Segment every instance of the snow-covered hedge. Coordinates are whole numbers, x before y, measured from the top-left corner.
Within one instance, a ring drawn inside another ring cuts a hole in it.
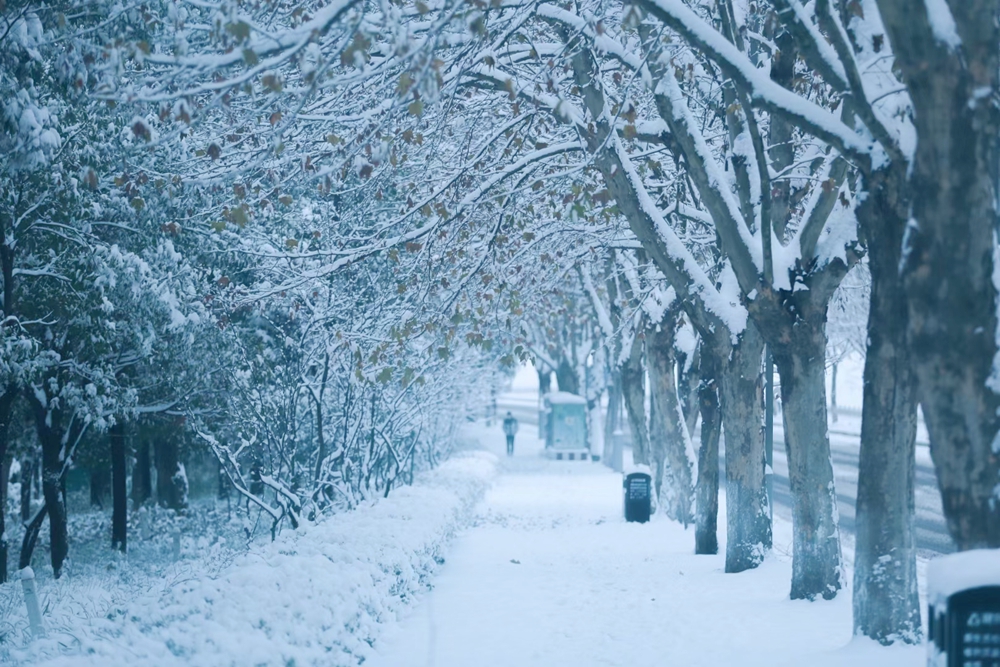
[[[419,476],[414,485],[397,489],[386,499],[331,517],[304,530],[284,532],[275,542],[257,546],[214,576],[188,568],[189,578],[148,591],[107,616],[82,620],[70,633],[51,633],[15,658],[30,664],[65,666],[135,667],[139,665],[219,667],[232,665],[335,666],[359,664],[380,632],[380,626],[393,620],[414,594],[427,586],[427,579],[443,560],[444,548],[455,532],[468,518],[495,474],[496,457],[483,452],[466,452]]]

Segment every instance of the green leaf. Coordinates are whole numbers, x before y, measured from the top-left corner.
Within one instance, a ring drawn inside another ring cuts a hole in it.
[[[245,41],[249,38],[251,31],[251,26],[243,21],[238,21],[236,22],[231,22],[226,25],[226,30],[236,39],[241,42]]]
[[[247,224],[248,220],[245,208],[243,206],[239,206],[231,211],[230,217],[235,224],[242,228]]]

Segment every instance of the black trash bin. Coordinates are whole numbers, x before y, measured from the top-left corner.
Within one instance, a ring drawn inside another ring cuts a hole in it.
[[[943,557],[930,565],[928,575],[928,667],[1000,667],[1000,555],[994,550],[975,550]]]
[[[626,475],[624,479],[624,511],[626,521],[643,523],[649,520],[651,512],[651,476],[643,472],[635,472]]]

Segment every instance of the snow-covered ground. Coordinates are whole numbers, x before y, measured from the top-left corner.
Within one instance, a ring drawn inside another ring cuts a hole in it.
[[[496,474],[496,458],[479,450],[460,453],[433,471],[421,475],[413,486],[396,489],[387,499],[334,516],[304,530],[283,532],[276,541],[254,545],[245,553],[221,559],[218,550],[206,548],[164,568],[135,559],[115,559],[110,551],[105,552],[108,571],[70,572],[58,582],[41,581],[40,592],[48,636],[26,643],[26,622],[19,581],[0,587],[0,600],[12,629],[0,647],[0,664],[121,667],[191,665],[201,667],[259,665],[285,667],[360,665],[385,626],[396,622],[397,614],[424,588],[445,557],[447,546],[457,529],[470,519],[474,506]],[[143,572],[145,567],[156,567],[159,576],[151,578]]]
[[[303,531],[285,531],[275,543],[258,544],[242,555],[205,544],[187,546],[182,560],[156,569],[156,577],[144,576],[142,560],[108,560],[108,572],[72,570],[60,582],[40,581],[48,635],[29,644],[16,639],[25,635],[19,584],[0,586],[0,603],[13,630],[0,646],[0,663],[54,667],[101,666],[360,665],[371,667],[571,667],[679,665],[897,667],[922,665],[924,647],[884,647],[852,636],[850,585],[853,540],[845,539],[845,588],[834,601],[789,601],[791,526],[776,515],[774,551],[760,569],[736,575],[724,574],[724,556],[694,556],[692,531],[656,515],[648,525],[628,524],[622,518],[621,477],[598,463],[544,459],[534,426],[524,424],[517,439],[516,456],[507,459],[499,422],[469,424],[464,437],[487,451],[464,452],[383,501],[332,517]],[[523,370],[514,381],[513,394],[529,394],[532,378]],[[724,499],[718,525],[725,526]],[[718,531],[724,554],[725,528]]]
[[[537,456],[541,443],[527,434],[520,436],[515,458],[502,461],[502,475],[481,504],[475,525],[462,532],[430,592],[399,627],[391,628],[377,648],[370,667],[564,667],[675,665],[695,666],[812,665],[855,667],[861,665],[898,666],[923,664],[923,647],[885,648],[869,641],[852,639],[850,591],[845,589],[834,602],[789,601],[791,529],[779,520],[775,553],[757,570],[736,575],[725,574],[723,556],[694,556],[692,530],[658,517],[647,525],[629,524],[622,519],[621,478],[600,464],[546,460]],[[503,445],[498,426],[479,438],[499,453]]]

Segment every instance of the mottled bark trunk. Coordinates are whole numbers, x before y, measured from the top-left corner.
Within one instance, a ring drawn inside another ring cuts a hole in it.
[[[126,476],[126,451],[125,426],[121,416],[109,432],[112,475],[112,549],[117,549],[123,553],[127,552],[127,499]]]
[[[997,356],[997,288],[994,282],[998,216],[996,200],[997,167],[1000,160],[1000,112],[991,93],[1000,87],[998,0],[968,0],[948,2],[961,46],[955,49],[938,38],[926,12],[911,12],[906,4],[879,0],[897,64],[901,69],[915,108],[916,150],[910,178],[913,221],[906,230],[902,270],[908,305],[908,338],[918,382],[918,396],[927,426],[948,528],[959,550],[1000,546],[1000,507],[995,490],[1000,479],[997,433],[1000,428],[1000,373],[993,367]]]
[[[772,535],[764,472],[763,412],[761,367],[763,341],[755,325],[749,322],[738,344],[725,354],[716,354],[723,360],[719,384],[725,447],[727,526],[727,545],[725,571],[731,573],[741,572],[758,566],[772,546]]]
[[[645,399],[642,359],[643,340],[638,334],[633,340],[629,358],[622,368],[621,373],[622,394],[631,432],[633,461],[637,464],[646,465],[651,464],[650,457],[648,435],[646,420]]]
[[[686,526],[693,521],[693,462],[689,450],[688,433],[677,392],[676,371],[676,356],[674,348],[674,321],[668,321],[649,334],[647,352],[651,393],[656,406],[655,421],[651,420],[651,443],[655,440],[658,444],[652,447],[662,482],[665,486],[656,490],[669,516]]]
[[[698,405],[701,417],[701,440],[699,448],[698,475],[696,490],[696,517],[695,550],[696,554],[716,554],[718,550],[717,525],[718,513],[719,471],[719,441],[722,421],[716,380],[707,360],[703,358],[701,366],[701,379],[698,389]]]
[[[802,319],[792,327],[789,341],[774,347],[773,355],[781,383],[782,410],[789,475],[789,483],[793,501],[793,568],[791,599],[833,598],[842,586],[841,558],[835,489],[827,426],[825,375],[826,338],[824,329],[825,311],[800,313]]]
[[[900,210],[897,188],[904,178],[897,172],[895,182],[878,179],[869,184],[870,196],[858,212],[867,240],[872,286],[868,324],[856,514],[856,541],[853,588],[854,632],[886,644],[898,640],[915,644],[921,637],[915,546],[915,442],[917,423],[916,380],[907,345],[907,309],[898,269],[907,211]]]

